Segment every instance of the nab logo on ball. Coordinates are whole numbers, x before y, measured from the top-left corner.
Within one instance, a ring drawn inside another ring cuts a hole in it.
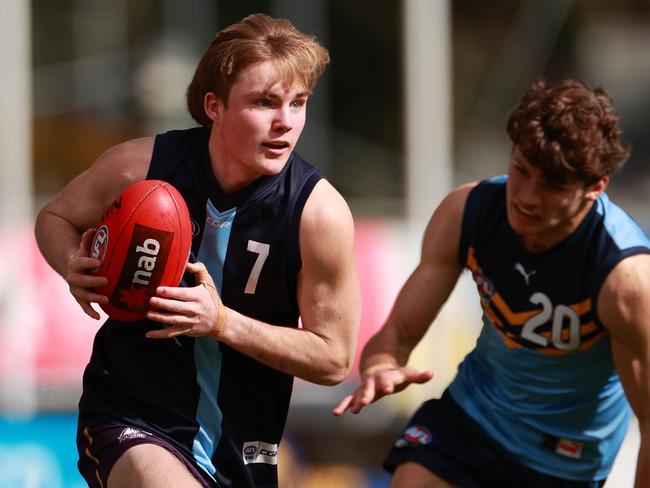
[[[157,260],[161,263],[167,263],[173,237],[173,233],[141,225],[135,224],[129,250],[116,287],[110,298],[110,303],[117,308],[132,312],[147,312],[149,298],[155,294],[156,287],[160,286],[164,264],[156,266]]]
[[[109,284],[96,290],[109,298],[109,303],[101,306],[110,317],[121,321],[132,321],[144,319],[149,307],[149,299],[154,296],[158,286],[179,286],[189,256],[192,239],[192,225],[187,207],[180,193],[169,183],[157,180],[145,180],[130,186],[105,211],[91,246],[90,254],[101,261],[101,266],[92,273],[108,278]]]

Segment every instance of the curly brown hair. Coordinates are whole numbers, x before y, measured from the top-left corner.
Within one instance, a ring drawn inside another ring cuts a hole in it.
[[[216,34],[200,61],[189,86],[186,95],[188,109],[192,117],[201,125],[209,126],[213,123],[204,112],[204,98],[207,92],[213,92],[227,104],[229,90],[240,72],[251,65],[259,62],[272,61],[280,73],[281,82],[289,84],[296,80],[303,84],[307,91],[311,92],[330,60],[328,50],[317,42],[314,36],[307,35],[299,31],[287,19],[276,19],[263,14],[252,14],[242,20],[223,29]]]
[[[630,148],[622,145],[620,139],[619,117],[614,111],[612,99],[603,89],[577,80],[566,80],[553,84],[548,84],[543,80],[537,80],[522,97],[518,105],[508,117],[507,132],[512,142],[529,162],[540,169],[549,181],[560,183],[572,181],[582,181],[587,185],[594,183],[604,176],[611,174],[621,167],[629,156]]]

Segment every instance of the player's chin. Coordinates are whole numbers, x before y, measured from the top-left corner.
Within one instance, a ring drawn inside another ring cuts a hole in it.
[[[537,230],[535,227],[527,225],[523,225],[517,222],[511,222],[511,228],[515,234],[522,238],[534,236],[538,234]]]
[[[268,176],[279,174],[283,169],[287,163],[290,152],[285,155],[280,156],[269,158],[271,157],[263,157],[259,162],[258,167],[261,173]]]
[[[516,234],[524,235],[531,233],[536,233],[540,224],[539,219],[522,213],[518,211],[514,208],[510,207],[507,213],[508,221],[511,227]]]

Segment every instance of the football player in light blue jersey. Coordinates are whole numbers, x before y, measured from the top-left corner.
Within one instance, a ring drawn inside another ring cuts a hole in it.
[[[608,199],[605,191],[611,176],[629,156],[629,149],[621,145],[619,123],[610,96],[603,90],[572,79],[549,85],[541,80],[534,83],[510,115],[506,129],[514,146],[507,175],[458,187],[447,196],[434,213],[425,232],[420,263],[404,285],[383,328],[365,346],[361,362],[362,385],[335,408],[335,416],[349,409],[355,414],[376,400],[432,378],[432,371],[420,371],[408,365],[409,356],[436,317],[464,268],[471,272],[482,304],[484,325],[476,346],[460,364],[457,376],[439,399],[427,401],[412,417],[383,464],[393,474],[392,487],[602,487],[626,433],[632,411],[638,418],[641,432],[635,487],[650,487],[650,261],[650,241],[631,218]]]

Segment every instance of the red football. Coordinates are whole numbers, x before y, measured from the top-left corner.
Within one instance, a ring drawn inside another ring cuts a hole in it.
[[[149,298],[154,296],[157,286],[179,286],[190,252],[192,237],[192,227],[187,206],[181,194],[169,183],[157,180],[145,180],[127,187],[105,211],[95,233],[90,250],[91,256],[100,260],[102,265],[92,273],[107,277],[109,282],[106,287],[98,288],[98,292],[109,297],[109,304],[101,307],[109,316],[119,321],[135,321],[144,318],[149,306]]]

